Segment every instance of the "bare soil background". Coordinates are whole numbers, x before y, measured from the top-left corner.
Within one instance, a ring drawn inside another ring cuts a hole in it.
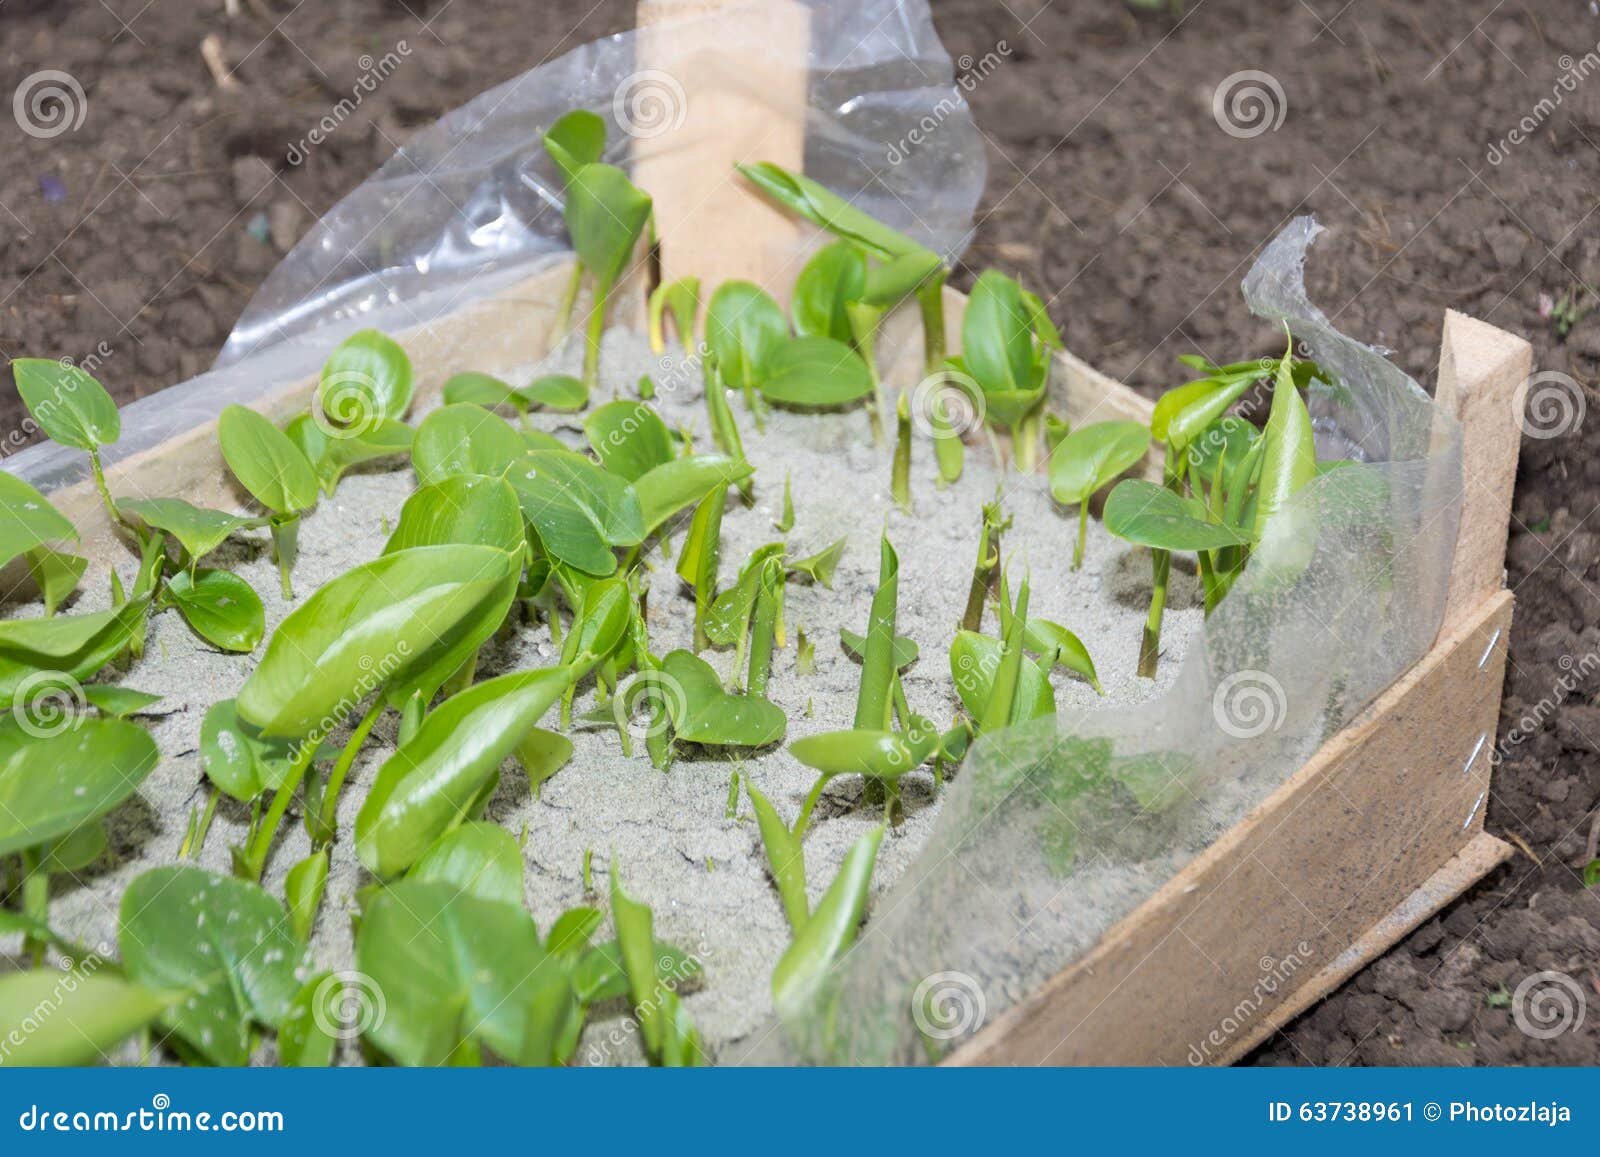
[[[1444,308],[1457,308],[1530,338],[1537,369],[1561,373],[1575,412],[1594,403],[1600,374],[1600,317],[1580,319],[1562,338],[1549,306],[1600,282],[1600,15],[1590,0],[1198,0],[1173,13],[1134,14],[1115,0],[934,0],[934,15],[990,143],[991,175],[967,269],[996,264],[1042,290],[1073,351],[1152,394],[1178,381],[1175,356],[1194,351],[1223,362],[1275,352],[1275,335],[1243,312],[1236,285],[1258,249],[1290,215],[1312,210],[1330,230],[1312,251],[1312,295],[1347,333],[1389,348],[1405,370],[1431,386]],[[318,0],[0,0],[0,97],[46,68],[71,74],[86,93],[82,125],[42,140],[0,115],[0,354],[86,358],[120,398],[138,397],[205,369],[262,277],[318,216],[389,156],[413,129],[542,60],[632,23],[624,0]],[[1581,883],[1600,786],[1600,595],[1595,586],[1600,555],[1600,466],[1581,416],[1557,437],[1525,437],[1507,568],[1518,599],[1489,828],[1520,846],[1519,856],[1261,1049],[1254,1060],[1274,1064],[1600,1063],[1600,1012],[1546,1040],[1522,1032],[1512,1015],[1510,994],[1533,973],[1559,970],[1600,1001],[1600,900]],[[297,167],[286,155],[363,75],[362,56],[381,56],[404,39],[410,51],[397,71]],[[1246,69],[1269,74],[1267,128],[1214,111],[1214,97]],[[14,450],[21,417],[8,377],[0,390],[0,440]],[[214,32],[231,73],[221,88],[201,58],[200,41]]]

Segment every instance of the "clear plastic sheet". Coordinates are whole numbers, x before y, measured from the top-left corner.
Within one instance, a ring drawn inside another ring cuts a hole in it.
[[[1284,322],[1339,384],[1314,384],[1309,401],[1323,458],[1352,457],[1359,465],[1330,471],[1305,487],[1272,526],[1240,580],[1192,641],[1176,681],[1158,700],[1130,708],[1072,712],[987,737],[977,744],[945,797],[935,831],[906,875],[875,904],[861,938],[805,1012],[789,1019],[753,1061],[912,1065],[937,1059],[994,1017],[1084,954],[1108,930],[1280,785],[1331,735],[1426,652],[1439,627],[1459,515],[1460,433],[1418,386],[1375,351],[1339,334],[1304,295],[1302,262],[1318,227],[1304,217],[1292,223],[1265,252],[1243,286],[1253,311]]]
[[[425,323],[528,277],[568,254],[558,178],[540,140],[554,119],[575,108],[589,108],[608,120],[609,161],[628,167],[631,138],[617,126],[641,98],[635,66],[635,32],[592,42],[492,89],[413,136],[395,156],[326,215],[271,274],[243,314],[211,371],[125,407],[122,439],[106,456],[111,461],[142,451],[214,417],[230,402],[248,403],[272,387],[311,373],[344,336],[368,325],[392,332]],[[869,212],[951,257],[964,248],[985,176],[984,148],[923,0],[805,0],[812,10],[807,69],[806,171]],[[16,455],[4,467],[47,491],[82,476],[82,455],[43,444]],[[750,77],[776,63],[793,68],[798,45],[774,43],[761,46],[768,58],[749,60]],[[905,149],[905,141],[929,122],[939,126],[917,148]],[[709,25],[738,15],[726,12],[700,18]]]

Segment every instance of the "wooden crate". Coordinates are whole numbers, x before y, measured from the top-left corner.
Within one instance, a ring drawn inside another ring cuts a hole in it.
[[[948,1059],[951,1064],[1171,1064],[1232,1062],[1364,966],[1506,858],[1511,848],[1482,830],[1513,603],[1502,582],[1504,553],[1519,440],[1518,388],[1530,371],[1528,343],[1455,312],[1445,315],[1437,395],[1441,410],[1460,421],[1463,443],[1462,512],[1443,627],[1429,652],[1273,794],[1038,992],[992,1021]],[[657,203],[665,263],[678,271],[716,269],[781,288],[791,283],[808,243],[789,221],[761,212],[740,217],[746,244],[731,257],[722,231],[704,227],[703,208],[720,203],[732,160],[773,159],[768,144],[798,151],[794,132],[706,133],[704,120],[693,120],[694,140],[650,142],[656,154],[679,157],[649,188]],[[419,404],[427,405],[470,350],[474,365],[531,362],[545,353],[556,303],[571,267],[563,263],[500,295],[399,335],[415,363]],[[198,503],[227,507],[239,502],[218,452],[213,421],[115,465],[109,471],[112,489],[124,493],[180,494]],[[1150,402],[1066,352],[1058,355],[1050,405],[1075,423],[1113,418],[1149,419]],[[104,562],[122,553],[93,488],[85,481],[51,496],[83,532],[85,553]],[[715,75],[694,62],[718,47],[674,37],[658,41],[663,56],[640,65],[683,69],[687,100],[698,101],[695,79]],[[256,405],[279,422],[308,406],[315,377],[276,385]],[[904,310],[885,342],[901,346],[900,381],[917,379],[916,319]],[[714,107],[747,128],[760,107],[721,95]],[[644,0],[642,24],[689,0]],[[965,299],[951,289],[947,330],[954,338]],[[793,6],[784,1],[776,21],[793,21]],[[678,146],[706,163],[685,166]],[[716,7],[715,0],[691,0],[696,11]]]

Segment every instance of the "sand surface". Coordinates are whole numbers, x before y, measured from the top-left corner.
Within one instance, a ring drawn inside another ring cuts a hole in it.
[[[776,540],[786,473],[793,481],[795,524],[787,536],[791,558],[813,553],[842,535],[849,540],[831,591],[791,581],[787,596],[788,645],[775,656],[769,697],[789,714],[789,738],[851,725],[860,667],[840,650],[840,628],[862,631],[877,576],[877,537],[886,529],[900,556],[899,632],[918,642],[922,656],[904,677],[912,709],[947,723],[958,709],[946,654],[966,600],[983,504],[1000,492],[1015,524],[1004,540],[1008,562],[1032,575],[1032,612],[1076,631],[1096,662],[1108,703],[1148,698],[1174,676],[1200,615],[1193,576],[1174,571],[1161,680],[1154,684],[1133,675],[1148,583],[1148,556],[1110,537],[1092,520],[1085,567],[1069,571],[1075,512],[1054,508],[1043,478],[998,472],[986,448],[970,448],[963,479],[938,491],[931,442],[919,435],[913,459],[913,515],[900,512],[890,498],[890,452],[872,445],[866,414],[772,414],[762,435],[736,399],[733,407],[757,474],[754,506],[731,501],[723,524],[721,574],[727,583],[751,549]],[[598,869],[615,855],[631,892],[654,907],[658,935],[697,955],[705,977],[686,1002],[713,1053],[755,1050],[770,1022],[769,976],[789,937],[747,799],[733,820],[725,815],[731,771],[738,767],[792,820],[815,776],[780,747],[744,759],[682,758],[664,775],[643,756],[623,757],[615,731],[577,727],[574,759],[535,796],[510,764],[487,816],[524,838],[526,899],[542,930],[563,910],[586,901],[581,870],[588,848]],[[50,907],[58,928],[92,947],[115,945],[117,903],[128,882],[150,867],[175,861],[192,809],[204,805],[207,789],[196,749],[208,705],[236,694],[259,656],[226,656],[201,643],[174,612],[153,620],[146,654],[118,681],[165,697],[146,723],[164,756],[135,799],[109,817],[112,853],[75,880],[58,878]],[[415,480],[408,467],[351,473],[304,523],[294,589],[302,599],[327,580],[378,555]],[[341,832],[312,949],[320,968],[352,968],[351,916],[356,890],[370,882],[347,837],[376,770],[393,748],[396,718],[380,721],[339,802]],[[617,329],[606,336],[601,402],[618,386],[631,398],[641,373],[655,374],[660,392],[654,405],[670,425],[690,428],[700,451],[711,448],[698,374],[676,372],[650,355],[641,335]],[[849,846],[881,818],[881,809],[858,806],[861,782],[847,777],[827,790],[805,842],[812,898],[820,896]],[[900,878],[924,842],[940,804],[927,771],[906,780],[904,821],[883,844],[872,889],[879,896]],[[671,573],[683,527],[671,534],[670,556],[651,547],[650,636],[658,655],[691,642],[692,595]],[[263,595],[270,630],[293,608],[282,602],[265,534],[235,540],[209,561],[235,569]],[[635,1063],[641,1058],[621,1008],[595,1009],[578,1056],[580,1064]],[[543,625],[519,629],[486,651],[479,675],[552,664],[559,654]],[[225,798],[197,863],[222,873],[247,828],[247,811]],[[281,897],[284,873],[310,850],[297,810],[283,826],[263,882]],[[538,371],[574,371],[578,352],[571,342],[541,367],[479,367],[520,382]],[[1086,682],[1058,670],[1054,678],[1059,707],[1094,705],[1098,699]],[[582,416],[535,415],[536,423],[580,447]],[[73,611],[106,605],[107,575],[90,572]],[[815,643],[815,673],[797,674],[795,640],[800,629]],[[726,676],[734,658],[731,649],[705,656]],[[591,691],[579,697],[576,715],[593,705]]]

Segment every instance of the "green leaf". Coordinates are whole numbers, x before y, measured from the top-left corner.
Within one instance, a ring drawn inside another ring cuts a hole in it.
[[[762,698],[733,696],[725,692],[712,666],[689,651],[677,649],[663,659],[661,672],[644,672],[640,677],[659,679],[667,689],[663,697],[678,740],[716,746],[762,747],[781,741],[786,731],[787,717],[780,708]]]
[[[376,329],[358,331],[336,348],[322,368],[315,400],[316,411],[332,438],[360,437],[377,428],[385,420],[400,420],[409,408],[413,393],[413,374],[411,362],[400,345]]]
[[[800,841],[783,821],[770,801],[746,779],[745,787],[756,813],[758,825],[770,871],[782,901],[786,917],[793,933],[798,933],[810,917],[803,849]]]
[[[844,343],[823,337],[798,337],[781,342],[769,350],[760,367],[761,378],[757,384],[763,396],[774,403],[808,407],[832,407],[846,405],[872,395],[873,389],[872,376],[861,356]]]
[[[565,374],[552,374],[537,378],[518,392],[526,404],[560,412],[575,412],[583,409],[588,403],[589,393],[588,386],[579,378]]]
[[[442,402],[447,405],[466,404],[489,408],[497,406],[508,406],[521,413],[527,410],[528,402],[517,389],[498,377],[483,372],[467,371],[455,375],[446,381],[442,389]]]
[[[47,716],[37,704],[19,709],[0,723],[0,857],[63,837],[110,812],[130,796],[155,767],[159,757],[155,743],[144,729],[122,720],[65,715],[57,707]]]
[[[0,711],[8,710],[27,698],[27,691],[41,682],[57,686],[86,681],[123,653],[144,630],[150,601],[149,593],[140,591],[120,606],[106,611],[41,619],[0,621]]]
[[[875,308],[883,309],[892,307],[910,296],[943,271],[943,264],[939,256],[931,251],[920,248],[869,267],[862,301]]]
[[[930,252],[908,237],[877,221],[819,183],[801,174],[790,172],[771,162],[753,164],[738,164],[737,169],[764,194],[782,206],[838,236],[855,242],[880,257],[892,258],[913,254],[925,255]]]
[[[1255,507],[1254,536],[1259,539],[1271,519],[1288,504],[1294,493],[1316,476],[1314,431],[1307,408],[1292,379],[1290,355],[1286,353],[1279,364],[1269,416],[1263,435],[1264,447]]]
[[[385,1015],[366,1026],[366,1038],[396,1063],[417,1066],[443,1066],[463,1041],[479,1042],[509,1061],[521,1059],[531,1006],[539,992],[551,986],[571,988],[563,966],[547,958],[530,915],[522,907],[462,893],[452,884],[406,880],[380,891],[369,907],[356,936],[356,965],[385,997]]]
[[[962,365],[987,394],[1030,393],[1043,385],[1036,370],[1033,319],[1018,282],[994,270],[986,270],[978,279],[973,288],[962,323]]]
[[[146,709],[162,701],[162,696],[143,692],[135,689],[106,684],[93,684],[83,687],[85,700],[107,716],[120,719],[147,713]]]
[[[950,649],[951,674],[958,695],[969,717],[976,721],[983,719],[990,704],[1001,667],[1003,646],[1000,640],[967,631],[958,631]],[[1010,717],[1014,723],[1055,714],[1054,692],[1048,680],[1035,664],[1026,661],[1020,665],[1017,685]]]
[[[1207,487],[1214,485],[1220,468],[1225,486],[1231,485],[1237,471],[1260,439],[1261,434],[1252,423],[1238,416],[1228,415],[1217,420],[1189,444],[1186,450],[1191,476]]]
[[[136,878],[125,891],[121,906],[119,943],[125,971],[135,980],[151,989],[185,994],[162,1016],[162,1023],[208,1064],[242,1066],[248,1062],[253,1027],[278,1027],[301,986],[296,973],[307,966],[303,948],[292,936],[284,907],[254,883],[185,866],[153,868]]]
[[[584,585],[575,607],[574,621],[562,644],[562,665],[577,665],[577,672],[586,671],[593,663],[610,654],[625,637],[633,610],[633,596],[625,576],[618,576],[611,579],[597,580]]]
[[[631,183],[622,169],[602,163],[583,164],[568,180],[565,217],[575,252],[603,289],[614,285],[627,265],[651,212],[651,197]]]
[[[420,686],[428,699],[500,625],[513,597],[519,569],[507,553],[481,546],[418,547],[382,557],[329,581],[285,619],[272,636],[262,660],[242,687],[237,702],[239,716],[269,737],[299,738],[332,730],[330,714],[342,703],[358,703],[382,686],[401,702]]]
[[[248,654],[259,644],[265,632],[265,615],[261,599],[245,580],[226,570],[199,568],[192,572],[180,571],[169,579],[164,596],[175,605],[191,628],[205,640],[226,651]]]
[[[651,407],[642,402],[618,400],[597,408],[585,422],[586,437],[606,470],[635,484],[650,471],[675,461],[673,440],[667,426]]]
[[[18,392],[40,429],[52,440],[62,445],[86,451],[93,451],[116,442],[120,436],[120,413],[110,395],[94,377],[76,366],[49,359],[17,358],[11,364]]]
[[[200,736],[200,752],[202,767],[215,786],[230,798],[249,803],[267,790],[274,790],[283,783],[292,765],[295,745],[289,740],[266,740],[239,719],[234,699],[220,700],[209,708],[203,721]]]
[[[787,1019],[803,1015],[832,965],[839,960],[853,943],[863,917],[878,850],[886,830],[880,825],[863,836],[853,845],[810,919],[796,936],[779,961],[772,975],[772,993],[778,1016]]]
[[[880,568],[878,585],[871,602],[868,627],[863,648],[863,667],[853,727],[858,730],[875,730],[884,728],[889,719],[890,691],[895,671],[894,648],[898,590],[898,557],[886,535],[880,539]]]
[[[665,352],[664,315],[671,313],[678,336],[686,351],[693,349],[696,321],[700,306],[700,278],[689,276],[670,282],[662,282],[651,292],[648,305],[648,328],[652,352],[658,356]]]
[[[1175,451],[1182,452],[1203,431],[1227,411],[1259,379],[1260,371],[1252,364],[1252,370],[1240,376],[1205,379],[1172,389],[1160,399],[1152,416],[1152,430],[1159,441],[1164,441]]]
[[[340,1026],[329,1023],[329,1008],[337,1010],[343,997],[344,979],[331,972],[318,972],[311,976],[296,994],[284,1016],[277,1038],[279,1062],[284,1067],[330,1067],[334,1063],[338,1042],[333,1034]]]
[[[1181,496],[1163,486],[1141,479],[1123,479],[1111,492],[1104,509],[1104,525],[1109,532],[1135,544],[1170,550],[1206,550],[1249,543],[1252,537],[1248,531],[1211,521],[1204,504],[1197,499]]]
[[[500,476],[523,457],[525,446],[521,435],[502,418],[478,406],[458,404],[443,406],[429,414],[418,427],[412,443],[412,461],[420,484],[427,485],[460,474]]]
[[[121,1041],[148,1025],[166,1009],[173,999],[104,972],[86,972],[81,965],[66,973],[42,969],[0,975],[0,1024],[11,1030],[31,1024],[29,1032],[12,1031],[5,1050],[0,1050],[0,1065],[18,1068],[41,1066],[57,1067],[90,1065],[99,1061]],[[40,1016],[41,1009],[51,1009],[50,1016]]]
[[[291,927],[295,939],[303,943],[309,943],[329,873],[329,858],[326,850],[317,850],[292,867],[286,875],[285,892]]]
[[[805,336],[819,336],[849,343],[853,335],[846,309],[847,305],[861,301],[867,286],[867,260],[860,248],[846,241],[835,241],[819,250],[799,273],[792,292],[790,310],[796,333]]]
[[[598,114],[586,109],[575,109],[558,118],[544,135],[544,145],[559,169],[564,183],[570,184],[577,169],[584,165],[598,162],[603,154],[606,138],[606,124]]]
[[[290,421],[284,432],[310,461],[324,494],[332,494],[346,471],[356,466],[375,461],[410,455],[415,431],[403,422],[385,418],[380,420],[358,436],[348,433],[339,437],[330,436],[311,414],[303,414]]]
[[[39,871],[48,874],[81,872],[101,857],[106,851],[108,844],[103,821],[95,820],[80,826],[48,844],[40,859]]]
[[[240,484],[267,510],[286,514],[308,511],[316,505],[320,486],[317,476],[303,451],[265,417],[235,403],[224,409],[218,421],[218,438],[225,461]]]
[[[760,384],[766,363],[772,352],[789,340],[788,323],[776,301],[760,287],[749,281],[724,281],[712,296],[707,312],[706,339],[723,383],[734,389],[752,388]]]
[[[749,464],[717,453],[678,458],[650,470],[636,481],[634,488],[640,504],[645,538],[653,534],[673,516],[698,503],[719,487],[735,485],[749,478],[755,472]]]
[[[917,660],[920,652],[917,643],[908,637],[896,636],[893,645],[893,666],[898,671],[902,671]],[[842,648],[854,658],[864,661],[866,649],[866,637],[846,629],[841,629],[840,635]]]
[[[446,700],[424,720],[418,732],[383,763],[356,821],[357,853],[362,863],[377,876],[389,877],[410,867],[434,841],[469,818],[468,810],[518,744],[572,683],[572,670],[559,667],[511,673],[479,684]]]
[[[934,754],[940,739],[939,730],[926,720],[915,719],[904,733],[868,729],[832,731],[806,736],[789,744],[790,753],[800,762],[826,775],[857,774],[876,779],[894,781],[918,768]]]
[[[1030,617],[1026,622],[1024,644],[1028,651],[1045,656],[1053,656],[1053,662],[1083,676],[1097,692],[1103,694],[1092,659],[1083,643],[1073,632],[1054,622]]]
[[[764,569],[769,560],[782,557],[784,547],[782,543],[773,543],[755,549],[741,566],[738,578],[735,584],[720,592],[713,602],[706,623],[706,632],[711,641],[724,646],[735,645],[748,629],[751,615],[761,587]]]
[[[537,796],[542,785],[570,761],[574,748],[571,740],[559,733],[535,727],[517,745],[516,756],[528,777],[531,788]]]
[[[491,547],[509,554],[519,554],[524,546],[524,523],[515,492],[503,478],[458,473],[417,489],[406,501],[397,524],[384,549],[385,555],[422,546],[477,545]]]
[[[524,905],[522,853],[515,838],[498,824],[472,821],[445,833],[418,859],[407,874],[407,880],[448,884],[462,894],[519,907]]]
[[[656,952],[651,909],[628,895],[623,889],[617,867],[613,864],[611,872],[612,917],[617,931],[617,942],[628,979],[632,1001],[647,1051],[654,1064],[675,1066],[701,1064],[704,1060],[698,1037],[672,987],[679,980],[662,969],[663,958]]]
[[[609,473],[582,455],[565,451],[533,451],[507,477],[516,490],[526,519],[533,525],[544,548],[551,557],[592,575],[609,575],[617,569],[612,547],[635,545],[644,540],[645,528],[638,494],[626,480]]]
[[[16,476],[0,470],[0,568],[25,552],[56,541],[78,539],[78,533],[71,523],[38,491]]]
[[[841,537],[818,553],[792,562],[788,564],[789,570],[806,576],[826,589],[832,590],[833,576],[847,544],[847,537]]]
[[[1051,491],[1056,501],[1065,504],[1080,504],[1088,501],[1093,493],[1139,462],[1144,457],[1150,442],[1149,432],[1141,423],[1130,421],[1108,421],[1081,427],[1069,433],[1058,445],[1051,457],[1050,468]]]
[[[26,556],[31,578],[41,593],[47,616],[53,616],[58,608],[76,589],[88,565],[86,558],[57,551],[47,546],[40,546],[29,551]]]
[[[197,561],[218,548],[235,532],[263,527],[268,520],[259,517],[241,516],[196,506],[180,498],[150,498],[118,501],[117,508],[124,516],[139,520],[148,527],[172,535],[182,547],[188,558]]]

